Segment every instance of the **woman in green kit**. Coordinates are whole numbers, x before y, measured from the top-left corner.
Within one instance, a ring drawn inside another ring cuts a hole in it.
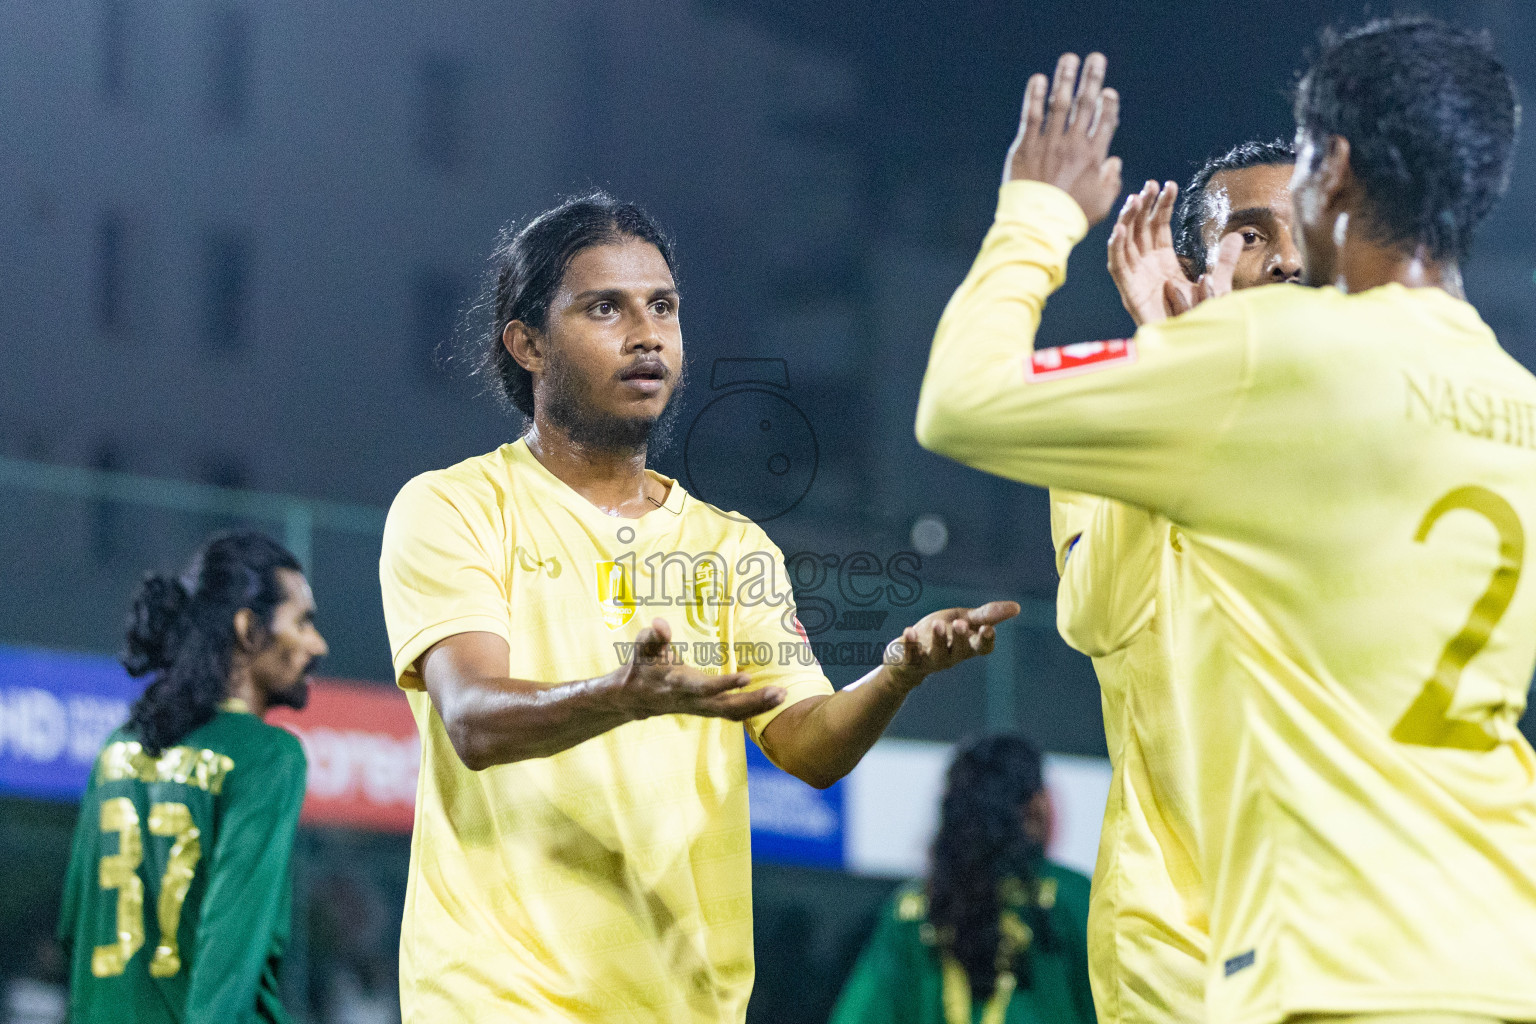
[[[1003,734],[972,741],[960,750],[949,770],[938,833],[933,844],[929,879],[901,886],[881,915],[873,935],[842,992],[830,1024],[1091,1024],[1095,1018],[1087,971],[1086,937],[1089,879],[1044,859],[1051,814],[1038,752],[1021,737]]]

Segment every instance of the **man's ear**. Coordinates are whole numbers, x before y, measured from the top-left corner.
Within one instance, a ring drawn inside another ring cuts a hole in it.
[[[1347,204],[1346,195],[1353,188],[1354,179],[1350,164],[1351,147],[1349,141],[1343,136],[1333,135],[1328,137],[1324,146],[1319,149],[1317,158],[1318,166],[1318,191],[1324,198],[1327,207],[1335,209]]]
[[[1194,272],[1193,267],[1194,267],[1193,260],[1189,257],[1181,255],[1176,257],[1185,277],[1192,281],[1196,280],[1199,275]]]
[[[255,616],[250,608],[241,608],[235,614],[233,620],[233,627],[236,643],[241,649],[250,650],[255,646]]]
[[[544,338],[540,333],[519,320],[512,320],[506,326],[502,335],[502,344],[520,367],[531,373],[542,373],[545,361],[545,351]]]

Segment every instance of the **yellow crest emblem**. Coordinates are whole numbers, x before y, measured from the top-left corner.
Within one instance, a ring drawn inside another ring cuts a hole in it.
[[[604,621],[610,630],[618,629],[630,622],[636,613],[636,604],[633,575],[630,567],[622,560],[597,560],[595,564],[596,575],[597,600],[602,612]]]
[[[694,629],[718,640],[720,625],[720,607],[724,600],[724,579],[720,568],[710,557],[699,561],[694,568],[690,596],[684,599],[686,619]]]

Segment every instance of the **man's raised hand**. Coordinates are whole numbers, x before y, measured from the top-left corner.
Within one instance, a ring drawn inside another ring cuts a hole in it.
[[[1228,294],[1232,291],[1236,268],[1243,251],[1243,240],[1238,232],[1231,232],[1221,238],[1214,260],[1206,272],[1195,282],[1187,294],[1170,291],[1168,295],[1169,312],[1175,316],[1206,300]]]
[[[667,714],[687,714],[743,721],[776,707],[786,697],[783,688],[770,686],[750,691],[742,690],[752,681],[746,673],[709,674],[683,664],[672,656],[670,625],[664,619],[658,618],[638,635],[630,662],[619,670],[619,692],[627,713],[635,719]]]
[[[1010,601],[994,601],[975,608],[950,608],[931,613],[903,631],[902,635],[886,647],[886,666],[892,676],[909,687],[915,687],[929,674],[947,669],[971,657],[989,654],[995,645],[995,625],[1019,615],[1020,604]]]
[[[1027,85],[1019,131],[1008,153],[1003,181],[1038,180],[1062,188],[1078,202],[1092,227],[1107,216],[1121,189],[1121,160],[1107,153],[1119,120],[1119,98],[1115,90],[1103,87],[1107,59],[1100,53],[1091,53],[1085,62],[1069,52],[1059,59],[1053,84],[1042,73],[1032,76]]]
[[[1178,190],[1176,184],[1169,182],[1160,189],[1156,182],[1148,181],[1141,191],[1127,197],[1108,241],[1108,267],[1126,309],[1137,325],[1160,321],[1191,305],[1194,284],[1187,276],[1175,253],[1171,221]]]

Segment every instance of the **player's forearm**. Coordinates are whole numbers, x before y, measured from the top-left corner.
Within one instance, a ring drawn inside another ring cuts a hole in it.
[[[465,765],[475,772],[496,765],[557,754],[639,717],[623,698],[616,673],[552,686],[514,679],[461,679],[448,686],[431,687],[435,705],[452,745]]]
[[[1036,182],[1016,182],[1003,186],[996,218],[973,266],[949,303],[937,328],[918,404],[916,431],[919,444],[963,462],[973,451],[1009,434],[1011,424],[992,407],[994,397],[1023,383],[1024,365],[1030,355],[1046,299],[1064,281],[1067,256],[1086,231],[1086,220],[1074,201],[1061,190]]]
[[[883,665],[831,696],[807,699],[785,710],[770,724],[763,737],[765,750],[779,767],[816,788],[826,788],[848,774],[853,769],[884,732],[917,682],[897,679],[889,667]]]

